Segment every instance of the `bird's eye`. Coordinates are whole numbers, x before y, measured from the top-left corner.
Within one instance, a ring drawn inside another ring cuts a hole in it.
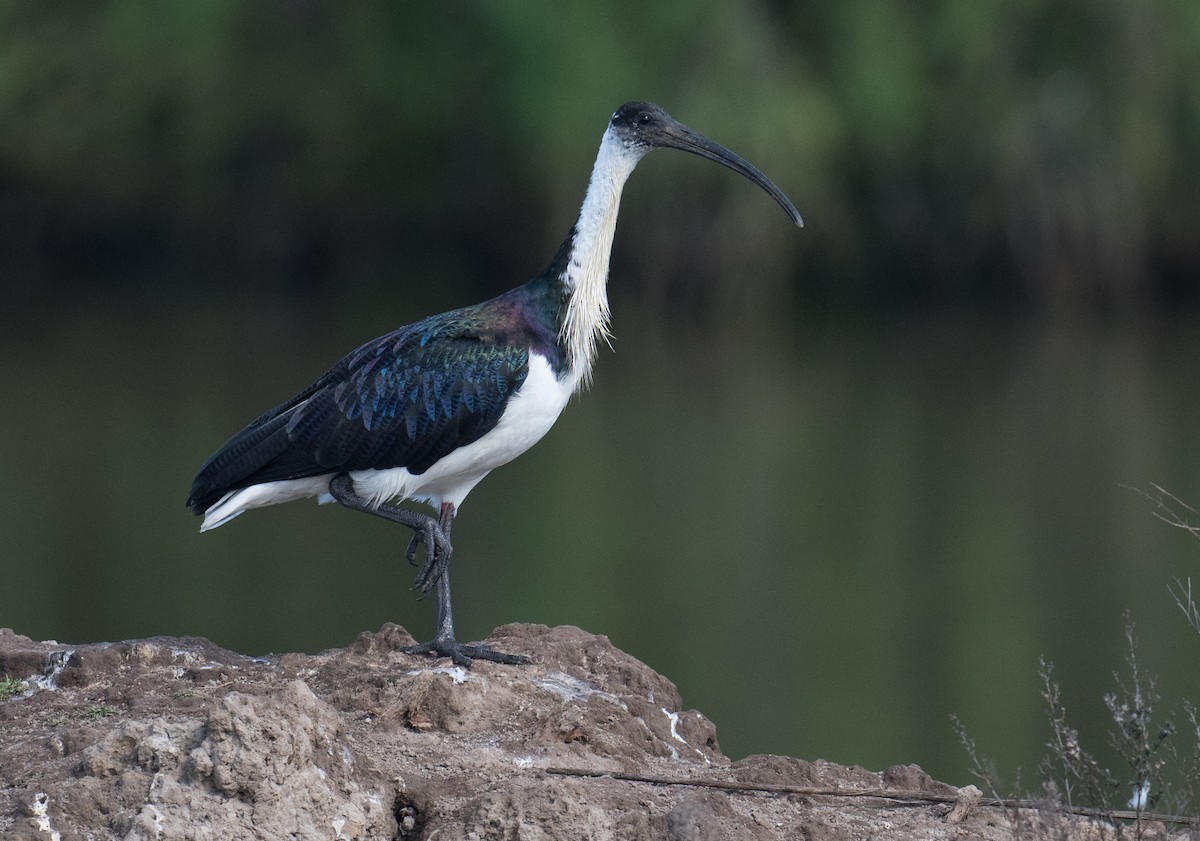
[[[639,114],[637,120],[638,124],[642,126],[646,126],[650,123],[652,118],[650,114],[644,112]]]

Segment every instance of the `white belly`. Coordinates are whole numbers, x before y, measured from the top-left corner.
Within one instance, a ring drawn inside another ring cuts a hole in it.
[[[528,376],[509,401],[498,424],[481,438],[448,454],[420,475],[414,475],[405,468],[351,471],[356,491],[376,504],[383,501],[411,499],[438,504],[448,502],[457,508],[473,487],[491,470],[510,461],[526,451],[546,434],[558,417],[578,384],[578,376],[570,375],[559,381],[545,358],[537,354],[530,354]],[[246,510],[307,497],[327,495],[331,473],[321,476],[264,483],[232,492],[208,509],[200,531],[218,527]]]

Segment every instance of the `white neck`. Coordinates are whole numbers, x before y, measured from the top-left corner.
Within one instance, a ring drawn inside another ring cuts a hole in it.
[[[614,134],[611,127],[604,134],[574,233],[574,240],[567,266],[560,278],[570,296],[560,334],[567,347],[572,373],[580,388],[590,383],[591,370],[596,356],[598,338],[610,339],[607,282],[611,248],[614,238],[620,200],[624,184],[647,149],[626,147]]]

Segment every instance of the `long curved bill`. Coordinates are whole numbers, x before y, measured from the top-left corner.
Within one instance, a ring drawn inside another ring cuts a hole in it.
[[[664,122],[655,138],[655,145],[674,148],[701,156],[720,164],[746,177],[768,193],[786,212],[796,226],[803,227],[803,219],[788,197],[760,171],[744,159],[717,143],[685,126],[672,118]]]

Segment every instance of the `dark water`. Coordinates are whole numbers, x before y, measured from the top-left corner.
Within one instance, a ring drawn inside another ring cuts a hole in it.
[[[477,487],[456,521],[455,598],[460,637],[477,639],[504,622],[570,623],[606,635],[677,682],[685,702],[716,721],[721,747],[732,756],[768,751],[869,766],[915,761],[949,783],[972,781],[948,717],[955,712],[1009,780],[1019,766],[1029,787],[1049,733],[1038,696],[1038,658],[1051,660],[1083,739],[1108,762],[1103,698],[1124,658],[1123,611],[1132,611],[1145,670],[1158,674],[1167,708],[1200,696],[1200,637],[1189,631],[1166,589],[1177,577],[1200,576],[1200,542],[1154,519],[1149,503],[1129,488],[1157,483],[1200,505],[1200,374],[1195,323],[1081,328],[948,318],[849,327],[819,326],[722,336],[658,328],[618,298],[616,354],[603,353],[593,390],[571,404],[546,441]],[[6,327],[0,377],[4,469],[0,503],[0,624],[38,638],[80,641],[194,633],[249,653],[342,646],[359,632],[395,620],[422,637],[432,633],[434,605],[414,600],[402,554],[409,535],[386,522],[304,502],[253,512],[203,537],[183,503],[193,471],[225,437],[268,406],[292,394],[350,346],[422,313],[314,313],[247,298],[224,307],[202,301],[131,309],[96,304]]]

